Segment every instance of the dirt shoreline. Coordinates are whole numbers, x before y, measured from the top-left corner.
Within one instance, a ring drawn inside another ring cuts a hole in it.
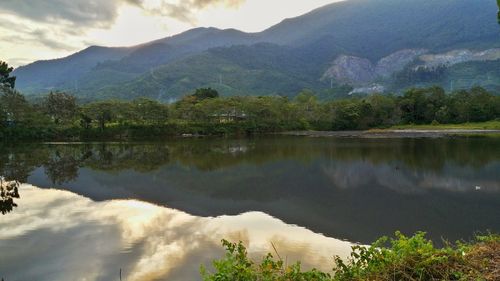
[[[325,137],[348,138],[431,138],[454,137],[473,135],[484,136],[492,134],[500,134],[500,130],[484,130],[462,129],[427,130],[409,129],[403,130],[379,130],[357,131],[294,131],[279,133],[283,135],[310,137]]]

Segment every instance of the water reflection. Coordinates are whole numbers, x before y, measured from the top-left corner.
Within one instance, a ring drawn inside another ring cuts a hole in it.
[[[348,166],[343,162],[331,162],[322,166],[322,170],[331,181],[333,186],[342,189],[354,189],[370,185],[377,186],[400,193],[413,194],[424,194],[434,189],[451,192],[458,192],[462,193],[466,192],[475,191],[477,186],[484,186],[483,192],[496,193],[500,192],[500,183],[495,175],[500,167],[497,162],[493,165],[486,165],[479,170],[458,166],[454,164],[447,165],[441,169],[440,173],[437,173],[423,169],[419,170],[402,169],[399,162],[374,165],[368,161],[351,161]]]
[[[306,138],[279,137],[275,138],[231,140],[181,140],[157,143],[48,144],[22,144],[12,145],[0,144],[0,173],[9,178],[25,181],[34,169],[41,166],[45,167],[50,178],[56,183],[65,183],[79,176],[77,171],[80,166],[102,171],[119,171],[127,169],[143,172],[155,171],[165,165],[180,164],[185,167],[191,167],[204,171],[215,171],[244,164],[258,165],[279,160],[295,160],[306,164],[319,158],[340,161],[364,160],[373,164],[393,163],[396,169],[402,168],[436,172],[440,172],[450,163],[479,169],[493,162],[498,162],[500,158],[499,138],[446,139],[386,139],[382,140]]]
[[[272,250],[271,241],[275,244],[282,255],[287,257],[290,262],[300,259],[306,262],[305,267],[318,266],[325,270],[331,268],[333,255],[348,255],[350,243],[316,234],[304,228],[290,225],[263,213],[252,212],[234,216],[225,216],[204,218],[193,216],[183,212],[134,200],[117,200],[96,202],[70,192],[57,190],[45,190],[26,185],[22,187],[23,196],[17,211],[3,218],[0,224],[0,273],[8,280],[62,280],[118,280],[119,268],[123,269],[125,280],[133,281],[170,280],[199,280],[198,271],[200,264],[210,264],[211,259],[221,257],[220,239],[225,238],[235,241],[242,240],[248,245],[252,255],[257,256]]]
[[[71,191],[96,201],[131,198],[178,209],[193,215],[206,217],[226,215],[236,215],[250,211],[264,212],[291,224],[296,224],[328,236],[365,243],[398,230],[410,233],[420,230],[428,231],[435,241],[440,241],[442,237],[453,240],[471,237],[474,232],[487,230],[500,231],[499,219],[500,215],[500,138],[420,139],[387,139],[377,140],[275,137],[271,138],[225,140],[221,139],[177,140],[154,143],[37,144],[0,146],[0,173],[46,188],[54,187]]]

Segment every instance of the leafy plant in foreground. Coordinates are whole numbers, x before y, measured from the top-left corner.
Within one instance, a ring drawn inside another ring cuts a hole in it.
[[[384,236],[370,246],[353,246],[351,254],[346,260],[335,256],[335,267],[331,273],[322,272],[315,269],[308,271],[302,271],[300,262],[286,267],[281,258],[275,259],[272,254],[266,255],[259,264],[250,259],[246,249],[241,242],[233,244],[223,239],[223,246],[227,249],[224,259],[213,261],[214,273],[209,272],[202,265],[201,272],[204,281],[310,281],[314,280],[323,281],[390,280],[490,280],[500,280],[500,235],[478,236],[474,243],[465,243],[457,242],[456,245],[448,244],[442,248],[436,248],[431,241],[425,238],[425,233],[420,232],[410,238],[398,232],[392,240]]]

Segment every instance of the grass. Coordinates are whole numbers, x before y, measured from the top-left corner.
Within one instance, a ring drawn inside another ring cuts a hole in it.
[[[500,235],[494,234],[483,236],[477,236],[474,241],[467,243],[463,242],[449,243],[443,248],[436,248],[431,241],[425,238],[425,233],[418,233],[412,237],[407,237],[397,232],[394,238],[390,239],[386,237],[380,239],[370,246],[353,246],[351,256],[345,260],[336,256],[333,272],[322,272],[318,270],[303,271],[299,262],[287,267],[276,251],[277,259],[271,254],[266,255],[260,262],[256,262],[248,257],[246,248],[241,243],[231,243],[224,240],[223,245],[226,249],[226,254],[224,258],[213,262],[214,272],[210,272],[202,265],[201,272],[204,281],[370,281],[380,281],[391,280],[395,281],[440,280],[482,280],[487,281],[500,280]]]
[[[390,129],[395,130],[413,129],[416,130],[500,130],[500,120],[496,120],[492,121],[475,123],[451,124],[446,124],[424,125],[399,125],[391,127]]]

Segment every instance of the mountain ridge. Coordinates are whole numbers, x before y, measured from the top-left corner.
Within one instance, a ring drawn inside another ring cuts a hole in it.
[[[494,16],[496,5],[489,0],[347,0],[326,5],[301,16],[287,19],[261,32],[247,33],[235,29],[197,28],[172,36],[127,48],[112,56],[102,49],[102,53],[107,55],[96,56],[92,62],[78,66],[79,71],[70,71],[82,54],[77,53],[53,64],[61,62],[63,73],[46,74],[42,67],[35,67],[38,62],[15,70],[14,75],[18,75],[18,88],[30,94],[38,94],[57,88],[75,93],[79,96],[94,99],[110,97],[133,98],[139,96],[176,98],[199,87],[220,85],[220,90],[226,94],[292,95],[303,86],[318,91],[327,91],[331,83],[322,79],[335,60],[342,56],[362,57],[374,64],[382,58],[407,49],[425,49],[432,53],[441,53],[462,49],[481,51],[500,47],[500,30]],[[219,76],[226,74],[225,68],[238,72],[229,74],[233,79],[243,79],[232,84],[220,83]],[[175,75],[159,75],[161,71],[172,74],[175,70],[183,72]],[[153,79],[151,73],[156,73],[164,80]],[[339,80],[334,83],[337,87],[345,82]],[[491,20],[483,15],[492,12]],[[269,44],[267,49],[262,47],[262,43]],[[225,52],[233,57],[222,56]],[[259,58],[266,57],[268,62]],[[250,64],[244,62],[255,61]]]

